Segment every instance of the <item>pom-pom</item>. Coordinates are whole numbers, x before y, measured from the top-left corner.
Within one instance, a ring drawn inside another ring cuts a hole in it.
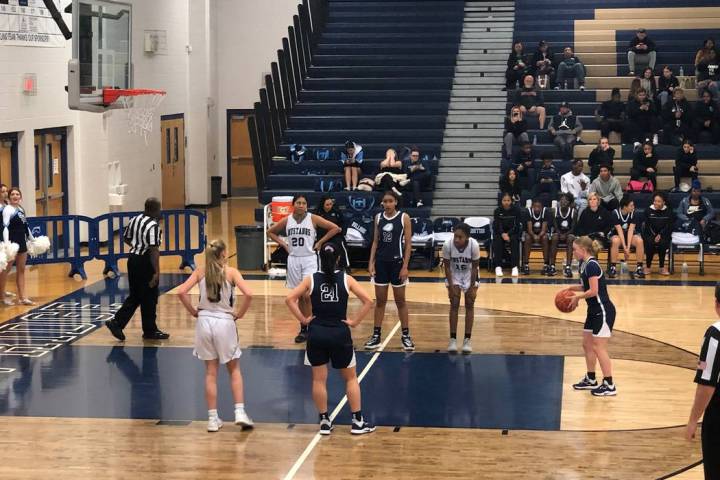
[[[28,253],[33,259],[44,254],[50,249],[50,242],[48,236],[39,236],[29,240],[27,243]]]
[[[2,241],[4,242],[0,242],[0,249],[5,255],[8,263],[14,260],[17,254],[20,246],[16,243]]]
[[[3,250],[0,250],[0,271],[4,271],[7,267],[9,262],[8,261],[7,256]]]

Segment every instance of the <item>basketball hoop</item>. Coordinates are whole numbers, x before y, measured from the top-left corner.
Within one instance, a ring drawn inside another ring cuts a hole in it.
[[[103,90],[103,103],[107,106],[118,103],[127,113],[129,133],[142,135],[147,145],[148,135],[152,132],[154,112],[165,97],[166,92],[161,90],[141,89],[111,89],[107,88]]]

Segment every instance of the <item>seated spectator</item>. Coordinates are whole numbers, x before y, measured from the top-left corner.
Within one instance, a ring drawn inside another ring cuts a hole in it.
[[[610,258],[610,267],[608,271],[609,278],[615,278],[617,275],[617,265],[620,247],[622,247],[625,262],[628,264],[631,247],[635,247],[637,266],[635,272],[635,276],[639,278],[645,278],[645,271],[643,267],[644,261],[644,252],[642,239],[636,225],[634,201],[629,197],[625,197],[621,200],[619,208],[613,210],[612,217],[614,227],[611,231],[610,236],[611,243]]]
[[[720,93],[719,85],[720,73],[717,50],[713,39],[706,39],[702,48],[697,52],[695,60],[696,74],[696,86],[699,93],[703,89],[708,89],[711,93],[716,102]]]
[[[527,115],[538,116],[539,128],[543,129],[545,124],[546,114],[546,110],[544,106],[544,99],[542,93],[535,87],[535,78],[531,75],[526,75],[523,79],[523,87],[517,90],[515,96],[514,103],[520,107],[522,114]]]
[[[352,141],[347,141],[345,144],[345,151],[340,154],[340,162],[342,163],[344,170],[345,183],[346,185],[345,190],[356,190],[357,188],[361,171],[361,167],[364,157],[362,146]]]
[[[423,203],[421,193],[422,190],[427,188],[431,185],[432,179],[432,175],[429,164],[426,159],[421,159],[421,155],[420,150],[416,147],[411,147],[410,160],[406,166],[406,172],[412,186],[413,198],[416,203],[416,207],[422,207]]]
[[[559,109],[559,113],[553,117],[548,128],[549,133],[554,137],[553,142],[558,149],[561,156],[564,160],[571,160],[573,157],[573,152],[574,146],[580,138],[582,132],[583,126],[580,120],[571,110],[568,102],[561,102]]]
[[[522,42],[517,41],[514,42],[512,51],[509,56],[507,62],[507,69],[505,74],[506,80],[505,90],[515,89],[519,87],[525,74],[531,73],[531,68],[526,62],[524,48]]]
[[[625,121],[626,104],[621,99],[620,88],[614,87],[611,93],[611,99],[601,103],[595,111],[596,119],[599,124],[602,137],[609,137],[611,131],[622,133],[624,129],[623,125]]]
[[[610,214],[601,204],[600,196],[595,191],[588,194],[588,206],[580,215],[574,233],[576,237],[587,235],[593,239],[599,241],[606,249],[609,245],[608,240],[608,234],[612,226]]]
[[[691,106],[684,96],[684,90],[679,87],[674,90],[672,101],[668,101],[662,110],[664,144],[680,146],[684,140],[692,136],[693,114]]]
[[[570,194],[574,200],[579,215],[587,205],[588,188],[590,184],[590,180],[583,172],[583,160],[577,159],[573,162],[571,171],[564,174],[560,179],[561,191],[564,194]]]
[[[603,166],[613,167],[615,151],[610,145],[607,137],[601,137],[597,147],[591,151],[588,161],[591,170],[590,179],[592,181],[599,176],[600,167]]]
[[[526,275],[530,274],[529,261],[530,254],[533,246],[542,246],[544,267],[541,273],[544,275],[548,273],[549,269],[549,244],[548,233],[552,220],[552,216],[549,208],[545,208],[541,200],[536,198],[532,201],[532,205],[526,209],[523,223],[524,225],[524,241],[522,274]]]
[[[321,197],[316,208],[315,214],[333,223],[341,228],[341,233],[332,237],[327,241],[338,247],[340,253],[339,266],[342,270],[350,271],[350,261],[345,240],[345,235],[347,230],[344,218],[341,212],[337,206],[335,200],[332,195],[326,194]],[[316,239],[322,239],[327,232],[318,225]],[[316,242],[315,249],[319,250],[320,245]]]
[[[680,181],[681,177],[690,177],[691,181],[698,178],[699,173],[697,165],[697,155],[693,143],[689,140],[685,140],[682,145],[678,150],[673,170],[674,178],[674,191],[679,191]]]
[[[531,60],[531,73],[538,78],[538,83],[541,89],[545,89],[550,87],[553,80],[555,70],[553,66],[551,51],[547,42],[543,40],[539,42],[538,47]]]
[[[653,195],[653,203],[645,212],[645,218],[642,228],[642,235],[646,259],[646,273],[651,273],[652,262],[655,254],[657,253],[659,261],[659,273],[662,275],[670,275],[669,271],[665,264],[666,253],[670,247],[672,231],[675,223],[675,216],[671,208],[666,205],[666,199],[664,194],[656,191]]]
[[[556,275],[556,261],[558,248],[561,243],[566,245],[566,257],[563,269],[564,276],[568,279],[572,277],[571,265],[573,256],[573,251],[572,247],[575,237],[573,233],[578,216],[577,211],[573,206],[573,196],[569,193],[561,193],[554,215],[550,240],[550,267],[548,273],[549,277]]]
[[[657,132],[659,131],[657,113],[654,102],[650,101],[645,89],[641,88],[637,91],[636,99],[628,101],[627,114],[627,121],[625,127],[629,141],[634,143],[636,150],[644,142],[652,139],[653,144],[658,144]]]
[[[647,66],[643,71],[640,77],[640,87],[646,90],[650,99],[654,99],[657,94],[657,84],[655,78],[653,69]]]
[[[375,179],[376,187],[385,192],[390,190],[400,197],[402,197],[399,187],[408,182],[406,173],[404,174],[402,162],[398,159],[396,151],[391,148],[386,151],[386,156],[384,160],[379,163],[379,171]]]
[[[571,47],[565,47],[562,60],[559,63],[557,67],[556,83],[555,88],[557,90],[563,88],[567,89],[566,77],[571,76],[577,78],[580,90],[584,90],[585,76],[585,67],[579,58],[574,53]]]
[[[701,93],[701,98],[696,102],[694,114],[694,131],[698,143],[711,143],[716,144],[720,142],[720,110],[713,98],[711,92],[707,89],[703,89]]]
[[[689,195],[682,199],[676,211],[677,217],[682,224],[682,228],[686,230],[694,230],[699,236],[704,230],[708,223],[716,216],[710,200],[702,195],[701,183],[697,180],[693,180],[691,190]]]
[[[656,62],[656,53],[655,44],[647,35],[645,28],[639,28],[636,33],[636,34],[629,44],[628,57],[628,62],[630,71],[630,75],[634,75],[637,70],[638,63],[647,64],[650,68],[654,70]]]
[[[635,152],[632,165],[630,172],[630,180],[638,180],[643,177],[647,178],[653,185],[653,190],[657,190],[657,171],[658,157],[651,142],[645,142],[640,150]]]
[[[559,176],[557,170],[553,164],[553,156],[549,152],[545,152],[541,155],[542,165],[537,174],[537,181],[534,188],[533,196],[538,197],[539,195],[548,194],[550,201],[555,200],[557,196],[557,183],[559,180]]]
[[[589,188],[588,201],[591,193],[597,194],[603,208],[610,211],[618,208],[619,203],[623,196],[623,191],[617,179],[612,174],[612,168],[602,164],[600,167],[598,177],[592,181]]]
[[[628,93],[628,97],[627,101],[629,102],[636,99],[638,90],[641,88],[641,82],[640,78],[634,78],[631,82],[630,87]]]
[[[518,207],[514,205],[511,195],[505,192],[502,197],[500,206],[496,208],[494,212],[493,233],[493,255],[495,266],[495,272],[498,277],[503,276],[502,261],[507,250],[510,250],[512,272],[512,276],[518,276],[519,272],[518,270],[520,251],[521,213]]]
[[[499,182],[499,189],[502,194],[509,193],[513,199],[513,203],[518,203],[521,197],[522,189],[517,171],[513,169],[509,169]]]
[[[512,156],[512,149],[513,143],[525,143],[529,142],[529,139],[527,131],[527,122],[523,117],[523,113],[520,107],[516,105],[511,108],[509,115],[505,119],[505,130],[504,141],[506,157],[509,160]]]
[[[517,171],[520,181],[521,188],[529,191],[535,182],[535,177],[534,162],[536,155],[531,144],[527,142],[522,144],[520,149],[514,157],[512,168]]]
[[[672,98],[674,89],[679,86],[679,81],[670,67],[666,65],[663,67],[662,74],[659,78],[657,89],[657,96],[660,102],[661,109],[666,104],[668,100]]]

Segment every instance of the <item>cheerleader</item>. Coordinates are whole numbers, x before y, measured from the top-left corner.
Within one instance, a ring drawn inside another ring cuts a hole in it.
[[[317,251],[329,240],[341,232],[341,228],[320,216],[309,213],[307,200],[304,195],[299,194],[292,199],[293,213],[272,226],[267,232],[268,236],[282,248],[288,252],[286,280],[286,286],[290,289],[296,288],[306,276],[311,275],[317,271]],[[310,316],[311,312],[309,299],[302,296],[299,300],[299,307],[306,317]],[[301,325],[299,333],[295,338],[295,343],[304,343],[307,338],[307,326]],[[317,232],[319,228],[327,232],[323,237],[317,240]],[[280,237],[282,232],[286,233],[286,240]]]
[[[637,267],[634,275],[639,278],[644,278],[646,273],[643,266],[644,260],[644,244],[639,232],[636,228],[635,211],[634,201],[628,196],[624,196],[620,202],[620,207],[612,212],[612,217],[614,224],[614,228],[611,232],[611,236],[610,267],[608,273],[608,278],[615,278],[617,275],[617,264],[620,246],[622,247],[625,263],[629,262],[630,248],[634,246],[636,253]]]
[[[8,192],[8,204],[2,208],[3,230],[3,241],[17,244],[19,248],[14,259],[16,270],[16,280],[18,303],[24,305],[35,305],[26,295],[25,288],[25,269],[28,249],[27,244],[27,239],[30,233],[22,203],[22,194],[19,188],[13,186]],[[16,303],[6,297],[5,291],[8,275],[13,265],[13,260],[9,261],[5,270],[0,273],[0,301],[9,306]]]
[[[383,195],[382,202],[384,211],[376,215],[374,232],[368,269],[375,287],[376,301],[374,316],[374,328],[372,336],[364,345],[365,349],[372,350],[378,348],[381,344],[381,331],[388,294],[388,287],[392,284],[394,297],[402,327],[401,343],[404,351],[413,351],[415,346],[409,334],[409,319],[405,288],[408,282],[409,273],[408,268],[411,252],[411,240],[412,232],[410,218],[407,214],[398,210],[398,195],[392,191],[388,191]]]
[[[247,428],[253,427],[253,422],[244,410],[243,380],[238,360],[241,354],[235,320],[242,318],[249,308],[252,297],[252,293],[239,271],[227,265],[227,251],[225,243],[221,240],[214,240],[205,249],[205,266],[196,269],[178,289],[179,299],[188,312],[197,319],[193,354],[205,362],[205,394],[208,407],[208,432],[216,432],[224,425],[217,412],[217,377],[219,364],[225,364],[230,377],[231,388],[235,404],[235,424]],[[200,299],[197,307],[192,305],[189,292],[197,284],[199,288]],[[235,286],[243,293],[242,300],[236,305],[234,294]]]
[[[338,247],[332,243],[327,243],[319,252],[321,271],[305,277],[302,281],[286,298],[286,303],[294,316],[304,325],[309,325],[305,359],[305,364],[312,367],[312,396],[318,410],[321,435],[329,435],[334,427],[328,412],[327,389],[327,366],[330,362],[333,368],[339,370],[345,382],[347,398],[352,413],[351,434],[358,435],[372,433],[376,428],[364,420],[361,409],[361,395],[359,383],[356,373],[356,361],[350,329],[356,327],[369,312],[372,307],[372,301],[356,280],[338,268]],[[353,318],[347,316],[347,306],[350,292],[354,293],[362,302],[362,306]],[[298,307],[298,300],[303,297],[310,297],[313,315],[305,316]]]
[[[577,218],[577,214],[573,204],[574,199],[572,193],[563,193],[560,196],[553,220],[553,225],[550,244],[550,269],[548,275],[553,276],[557,273],[555,266],[559,243],[566,243],[566,258],[563,270],[564,275],[567,279],[572,277],[571,265],[573,257],[573,243],[575,238],[573,231]]]
[[[457,353],[457,333],[458,315],[461,293],[465,292],[465,332],[462,349],[462,353],[467,354],[472,353],[471,336],[474,319],[474,306],[478,284],[478,270],[480,255],[480,248],[476,240],[470,237],[471,230],[467,224],[461,223],[455,226],[453,242],[444,242],[442,254],[450,305],[449,317],[450,331],[450,338],[447,352]]]
[[[581,284],[566,289],[576,293],[571,299],[572,306],[576,307],[580,299],[585,299],[588,307],[583,336],[583,347],[585,354],[587,373],[581,381],[573,385],[574,390],[591,390],[592,396],[616,396],[617,390],[612,378],[612,368],[611,361],[608,351],[608,343],[611,336],[616,314],[615,306],[609,298],[606,281],[601,267],[596,257],[602,247],[599,241],[593,240],[586,235],[575,239],[573,247],[575,257],[581,262],[580,271]],[[595,374],[595,368],[598,361],[604,377],[602,384],[598,384]]]

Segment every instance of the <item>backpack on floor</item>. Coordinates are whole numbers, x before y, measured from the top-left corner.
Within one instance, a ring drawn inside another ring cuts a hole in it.
[[[648,181],[643,182],[638,180],[630,180],[626,188],[626,192],[635,192],[651,193],[655,190],[652,182]]]
[[[706,243],[713,245],[720,244],[720,222],[714,221],[710,221],[705,228],[704,236]]]
[[[301,163],[304,161],[307,150],[305,146],[298,144],[293,144],[289,146],[288,160],[296,165]]]
[[[316,191],[323,192],[336,192],[342,190],[342,180],[334,178],[320,178],[316,183]]]
[[[314,154],[315,161],[316,160],[321,162],[329,160],[332,160],[334,156],[333,153],[334,153],[331,149],[327,148],[318,148],[320,149],[315,149]]]

